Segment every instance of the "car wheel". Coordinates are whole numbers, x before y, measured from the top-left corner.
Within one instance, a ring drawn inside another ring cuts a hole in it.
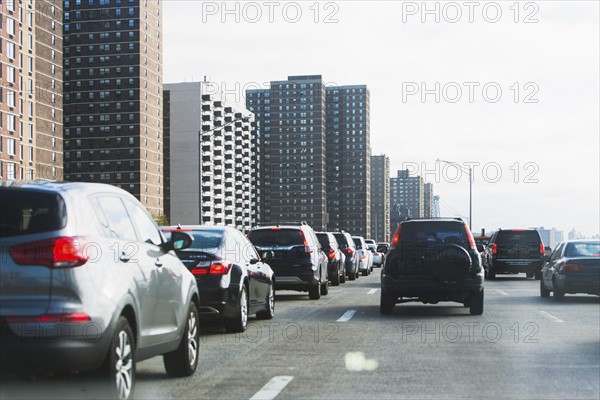
[[[473,315],[480,315],[483,313],[484,303],[484,291],[483,289],[479,292],[477,292],[472,294],[469,302],[470,310],[470,314]]]
[[[135,386],[135,341],[133,332],[128,321],[124,316],[120,316],[110,345],[109,350],[101,370],[102,375],[110,384],[106,386],[108,398],[128,399],[132,399]]]
[[[320,286],[320,294],[324,296],[328,294],[328,291],[329,283],[328,279],[325,279],[324,284],[323,282]]]
[[[313,300],[317,300],[321,298],[320,286],[321,285],[317,284],[309,287],[309,299]]]
[[[542,278],[542,272],[540,271],[535,271],[534,276],[536,280],[541,280]]]
[[[245,285],[242,285],[238,300],[238,312],[236,316],[232,318],[228,318],[224,319],[225,328],[229,332],[238,332],[236,333],[244,332],[246,329],[248,317],[248,298]]]
[[[275,292],[273,286],[271,284],[267,298],[267,305],[265,309],[256,313],[256,317],[259,319],[271,319],[274,317],[275,305]]]
[[[532,272],[526,272],[526,277],[529,279],[534,278],[534,273]]]
[[[333,275],[331,279],[331,285],[334,286],[338,286],[340,283],[339,266],[338,267]]]
[[[350,272],[348,275],[348,279],[351,281],[355,280],[356,278],[356,277],[354,272]]]
[[[380,313],[385,315],[392,314],[395,306],[396,298],[390,296],[382,290],[381,292],[380,301]]]
[[[163,362],[168,375],[174,377],[180,377],[191,376],[196,371],[198,363],[200,330],[198,324],[198,313],[196,304],[192,302],[188,313],[187,321],[181,342],[177,350],[163,355]]]
[[[369,275],[369,270],[367,269],[362,271],[362,275],[365,276]]]
[[[543,297],[549,297],[550,293],[550,289],[549,291],[545,286],[543,279],[541,280],[540,281],[540,296]]]
[[[343,270],[341,275],[339,277],[339,282],[341,283],[345,283],[346,281],[345,267],[344,266],[344,270]]]
[[[561,289],[560,289],[556,283],[556,281],[553,281],[553,298],[558,301],[558,300],[562,300],[564,298],[565,292]]]
[[[496,278],[496,273],[494,268],[492,267],[491,266],[488,270],[487,278],[490,280],[495,280]]]
[[[442,283],[453,282],[462,282],[466,278],[471,267],[472,261],[471,257],[467,251],[462,247],[457,245],[451,244],[441,249],[435,256],[431,264],[431,270],[437,281]]]

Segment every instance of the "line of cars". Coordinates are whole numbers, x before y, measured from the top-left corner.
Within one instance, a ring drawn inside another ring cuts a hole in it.
[[[45,182],[30,183],[13,182],[0,186],[0,330],[1,337],[0,370],[1,375],[16,374],[78,373],[93,378],[98,397],[128,399],[135,395],[136,362],[162,355],[166,374],[176,377],[193,375],[198,365],[201,321],[220,319],[228,332],[244,332],[251,314],[260,319],[272,319],[275,312],[275,290],[284,289],[307,291],[312,300],[328,293],[329,281],[336,285],[372,270],[372,259],[364,239],[341,232],[316,234],[308,225],[257,227],[246,235],[231,227],[172,226],[159,229],[144,206],[132,195],[114,186],[93,183]]]

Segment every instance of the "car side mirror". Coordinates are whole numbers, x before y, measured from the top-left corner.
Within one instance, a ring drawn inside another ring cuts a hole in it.
[[[166,247],[166,251],[174,250],[176,251],[185,249],[191,246],[193,242],[193,238],[190,234],[186,232],[176,231],[172,231],[169,240],[165,243]]]
[[[265,251],[261,253],[261,260],[264,261],[269,261],[273,259],[274,257],[274,252],[272,251]]]
[[[484,246],[481,244],[477,244],[476,247],[478,252],[482,253],[483,251],[484,253]]]
[[[250,265],[254,265],[258,263],[260,260],[256,258],[251,258],[253,259],[250,259],[249,263]]]

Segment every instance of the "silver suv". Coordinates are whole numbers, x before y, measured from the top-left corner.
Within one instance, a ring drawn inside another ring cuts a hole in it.
[[[173,376],[185,376],[193,374],[197,368],[199,335],[197,306],[198,292],[196,281],[172,250],[186,248],[193,240],[187,233],[174,233],[167,242],[145,208],[129,193],[110,185],[87,183],[31,183],[0,187],[0,326],[2,334],[1,373],[20,372],[37,373],[97,370],[104,383],[102,389],[109,397],[132,398],[135,385],[135,363],[162,354],[167,374]]]

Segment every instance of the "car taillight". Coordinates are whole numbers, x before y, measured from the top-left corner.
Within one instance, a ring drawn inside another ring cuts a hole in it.
[[[57,314],[47,314],[39,316],[29,317],[7,317],[6,320],[9,323],[46,323],[69,322],[87,322],[91,320],[90,316],[84,313],[74,312],[73,313]]]
[[[226,275],[234,264],[220,260],[214,260],[216,261],[204,262],[198,263],[191,271],[193,275],[197,276],[214,275]]]
[[[464,224],[464,229],[467,236],[468,241],[470,249],[476,250],[476,244],[471,232],[470,233],[470,228],[469,230],[468,225]]]
[[[545,248],[543,243],[540,243],[539,247],[539,251],[541,255],[544,255],[545,253]]]
[[[362,256],[361,254],[361,259],[365,259],[366,257],[366,256],[364,253]]]
[[[565,264],[561,267],[561,271],[566,273],[577,272],[582,272],[586,271],[586,269],[585,265],[574,263],[568,263],[566,264]]]
[[[303,231],[301,231],[302,237],[303,235],[304,252],[307,253],[312,253],[312,251],[306,239],[306,237]]]
[[[73,237],[61,237],[57,238],[43,240],[16,245],[10,248],[10,253],[13,259],[17,264],[24,265],[40,265],[52,268],[71,268],[80,266],[86,263],[89,259],[85,249],[87,241],[83,238]]]
[[[400,236],[402,227],[400,224],[397,229],[394,236],[390,246],[393,250],[396,247],[400,239]]]
[[[332,249],[330,249],[328,253],[328,258],[330,259],[334,259],[335,257],[335,251]]]
[[[492,254],[496,255],[498,251],[498,247],[496,243],[493,243],[492,246]]]

